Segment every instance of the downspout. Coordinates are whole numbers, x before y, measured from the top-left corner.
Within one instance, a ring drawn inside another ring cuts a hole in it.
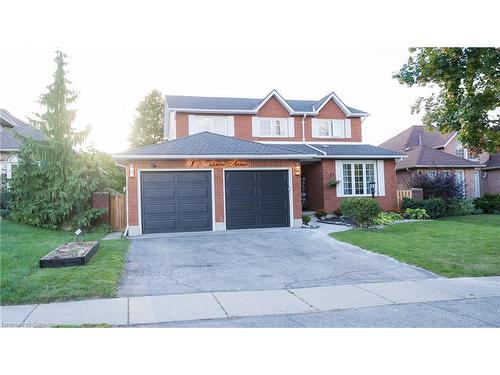
[[[305,121],[306,115],[305,112],[301,121],[302,129],[302,142],[305,142]]]
[[[116,165],[125,169],[126,184],[125,188],[126,202],[126,227],[123,233],[122,234],[123,237],[127,237],[128,236],[129,224],[129,216],[128,197],[128,183],[127,166],[119,163],[115,161],[115,165]]]

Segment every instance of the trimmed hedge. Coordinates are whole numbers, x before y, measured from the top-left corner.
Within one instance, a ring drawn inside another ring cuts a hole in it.
[[[476,208],[484,211],[484,213],[491,214],[498,212],[500,213],[500,194],[485,193],[482,197],[476,198],[473,202]]]
[[[343,200],[341,206],[341,210],[344,216],[353,220],[361,227],[366,227],[370,225],[381,211],[379,204],[375,199],[369,198],[348,198]]]
[[[403,200],[403,208],[404,212],[407,208],[415,209],[420,208],[424,209],[431,219],[439,218],[444,216],[446,208],[445,201],[441,198],[432,198],[424,200],[416,200],[409,198],[404,197]]]

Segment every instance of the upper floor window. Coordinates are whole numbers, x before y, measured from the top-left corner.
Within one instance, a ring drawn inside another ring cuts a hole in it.
[[[228,136],[234,136],[234,121],[232,116],[211,116],[189,115],[189,135],[200,133],[205,131]]]
[[[351,138],[351,123],[350,119],[339,120],[333,119],[318,119],[314,118],[316,119],[312,119],[312,136],[316,138]]]
[[[294,118],[281,118],[253,117],[252,122],[252,136],[257,137],[294,137]]]
[[[463,145],[459,142],[457,140],[455,147],[455,155],[462,158],[467,158],[467,149],[463,147]]]

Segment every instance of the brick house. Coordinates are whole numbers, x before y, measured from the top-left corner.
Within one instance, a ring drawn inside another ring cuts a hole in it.
[[[166,96],[165,107],[164,142],[114,155],[115,160],[127,170],[127,216],[129,235],[138,235],[148,233],[300,226],[303,207],[312,210],[323,208],[333,212],[345,197],[371,197],[372,193],[386,211],[396,206],[396,160],[404,156],[400,153],[362,143],[362,121],[369,114],[345,105],[333,92],[319,100],[286,100],[274,89],[267,97],[259,99],[180,96]]]
[[[459,142],[456,132],[443,134],[426,130],[421,124],[410,127],[397,135],[382,143],[380,147],[405,153],[407,158],[400,160],[396,165],[396,172],[398,189],[404,189],[411,188],[411,176],[415,173],[433,173],[437,172],[448,173],[454,173],[457,178],[463,185],[466,198],[476,198],[485,192],[500,191],[500,184],[495,183],[496,170],[500,170],[500,166],[495,164],[495,157],[490,161],[490,169],[493,173],[485,171],[490,155],[483,153],[479,155],[474,155]]]
[[[17,155],[24,143],[23,138],[31,137],[36,140],[41,140],[45,139],[43,133],[14,116],[8,111],[0,108],[0,171],[3,182],[9,180],[12,176],[13,167],[18,163],[18,159]]]

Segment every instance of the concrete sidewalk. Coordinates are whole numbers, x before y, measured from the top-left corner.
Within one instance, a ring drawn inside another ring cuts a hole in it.
[[[88,300],[32,305],[0,306],[2,327],[41,327],[70,324],[92,324],[105,323],[115,326],[121,326],[207,320],[276,315],[313,313],[352,309],[426,302],[468,300],[466,299],[500,296],[500,277],[448,279],[438,278],[424,280],[358,284],[275,290],[201,293]]]

